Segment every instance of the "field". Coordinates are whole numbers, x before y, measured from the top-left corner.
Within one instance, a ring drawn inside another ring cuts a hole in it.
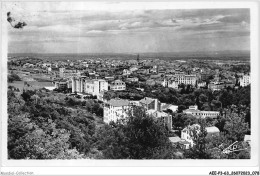
[[[51,82],[46,82],[30,81],[26,81],[28,85],[23,84],[26,82],[24,81],[15,81],[11,83],[8,83],[8,86],[13,86],[17,88],[21,91],[24,89],[29,90],[33,90],[45,87],[49,87],[54,86]]]

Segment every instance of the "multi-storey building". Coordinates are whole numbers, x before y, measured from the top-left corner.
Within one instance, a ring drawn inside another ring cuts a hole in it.
[[[242,78],[239,79],[240,85],[240,86],[244,87],[250,84],[251,83],[250,79],[250,75],[243,75]]]
[[[124,90],[126,89],[126,85],[125,82],[124,82],[120,80],[117,80],[113,81],[110,85],[110,89],[115,91],[119,91]]]
[[[167,80],[165,78],[162,84],[164,87],[168,87],[176,89],[178,89],[178,85],[179,85],[177,81],[174,79]]]
[[[87,78],[83,76],[81,77],[73,77],[71,78],[72,82],[72,92],[83,93],[85,93],[98,96],[100,92],[104,91],[108,91],[108,82],[102,79],[94,79],[92,80]]]
[[[89,79],[85,79],[85,83],[83,88],[84,92],[89,94],[98,96],[100,92],[104,91],[108,91],[108,84],[105,80],[99,79],[95,79],[91,80]]]
[[[191,75],[179,74],[175,74],[177,75],[173,75],[171,78],[167,79],[164,79],[163,83],[161,84],[165,87],[170,87],[176,89],[178,89],[178,86],[181,84],[189,85],[188,84],[195,86],[197,81],[197,76],[195,75]]]
[[[189,84],[195,86],[196,84],[197,79],[196,75],[189,75],[177,74],[179,75],[175,75],[175,78],[178,83],[178,84],[182,84],[182,83],[186,85]]]
[[[118,120],[128,117],[131,104],[129,100],[117,99],[112,99],[108,101],[104,104],[103,122],[108,123],[112,121],[116,122]]]

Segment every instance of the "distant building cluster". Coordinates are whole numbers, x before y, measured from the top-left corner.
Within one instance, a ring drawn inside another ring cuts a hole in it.
[[[177,105],[160,102],[159,99],[152,97],[141,97],[137,100],[135,100],[135,91],[140,93],[140,95],[144,93],[148,90],[153,92],[158,90],[162,87],[166,87],[168,91],[174,89],[182,94],[184,89],[190,88],[195,89],[207,89],[213,91],[220,91],[224,89],[234,89],[249,86],[251,82],[250,72],[247,68],[242,71],[238,71],[232,67],[235,66],[248,65],[247,61],[221,60],[223,61],[211,61],[195,59],[187,60],[182,59],[170,60],[172,59],[142,58],[139,54],[136,59],[123,59],[118,56],[100,58],[97,56],[89,56],[88,58],[74,59],[47,60],[43,59],[19,58],[8,58],[8,64],[9,70],[19,75],[24,82],[32,82],[38,80],[42,82],[46,80],[53,85],[44,87],[49,90],[66,90],[67,94],[74,96],[82,100],[86,97],[90,97],[97,100],[103,108],[103,123],[115,122],[118,120],[127,119],[131,114],[134,107],[141,107],[145,110],[146,114],[158,120],[162,120],[169,131],[174,131],[172,124],[173,122],[172,113],[180,112]],[[186,126],[181,132],[182,135],[168,138],[175,145],[180,145],[187,150],[194,145],[194,137],[200,130],[200,126],[196,124]],[[220,111],[213,111],[199,110],[197,104],[181,111],[183,113],[198,118],[204,118],[208,117],[214,119],[220,115]],[[115,94],[126,93],[133,94],[133,99],[108,98],[104,96],[107,93]],[[208,135],[219,135],[219,129],[215,126],[206,128]],[[250,136],[244,140],[250,142]]]

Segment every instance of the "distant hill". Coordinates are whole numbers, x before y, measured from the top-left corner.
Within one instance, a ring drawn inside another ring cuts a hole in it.
[[[236,50],[229,51],[231,50],[227,50],[225,51],[207,51],[189,52],[169,52],[151,53],[141,53],[140,55],[144,56],[159,57],[219,57],[226,56],[224,57],[231,56],[239,56],[250,57],[250,51],[237,50],[235,51]]]
[[[137,55],[138,54],[140,55],[140,59],[145,58],[159,58],[164,59],[164,58],[176,60],[174,59],[217,59],[215,58],[222,59],[241,59],[245,60],[250,59],[250,51],[238,50],[227,50],[225,51],[208,51],[186,52],[160,52],[140,53],[74,53],[21,53],[9,53],[8,56],[13,57],[38,57],[43,58],[62,59],[84,59],[88,57],[97,57],[102,59],[105,58],[126,59],[136,59]]]

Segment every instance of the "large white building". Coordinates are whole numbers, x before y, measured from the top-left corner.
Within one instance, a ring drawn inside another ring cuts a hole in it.
[[[190,75],[179,74],[175,75],[175,80],[179,83],[177,84],[182,84],[182,83],[186,85],[189,84],[194,86],[196,85],[197,77],[196,75]]]
[[[117,99],[112,99],[108,101],[104,104],[104,107],[103,112],[104,110],[103,117],[103,121],[106,123],[108,123],[112,121],[116,122],[117,120],[125,118],[129,115],[129,111],[131,106],[131,104],[129,100]]]
[[[176,89],[178,89],[178,85],[183,84],[187,85],[189,84],[195,86],[197,81],[197,76],[195,75],[191,75],[179,74],[175,74],[177,75],[173,75],[172,77],[168,79],[164,79],[164,82],[163,80],[162,84],[164,87],[168,87]]]
[[[110,85],[110,89],[116,91],[121,91],[126,89],[126,85],[125,82],[124,82],[120,80],[117,80],[113,81]]]
[[[116,122],[117,120],[124,119],[131,113],[132,109],[131,107],[136,106],[140,106],[144,107],[148,115],[149,115],[157,119],[159,118],[164,120],[164,124],[169,128],[167,129],[172,130],[172,116],[166,113],[161,111],[161,104],[159,100],[157,99],[147,97],[139,101],[132,101],[121,99],[112,99],[108,101],[104,101],[104,107],[103,120],[106,124],[112,121]]]
[[[220,112],[216,111],[201,111],[197,109],[199,108],[195,105],[196,106],[190,106],[189,109],[183,110],[183,113],[192,115],[196,117],[207,118],[205,117],[216,118],[220,115]]]
[[[102,79],[94,79],[92,80],[85,77],[72,77],[72,92],[75,93],[73,92],[81,93],[85,93],[98,96],[100,92],[104,91],[108,91],[108,82]]]
[[[250,84],[251,82],[250,75],[243,75],[242,78],[239,79],[240,85],[240,86],[244,87]]]

